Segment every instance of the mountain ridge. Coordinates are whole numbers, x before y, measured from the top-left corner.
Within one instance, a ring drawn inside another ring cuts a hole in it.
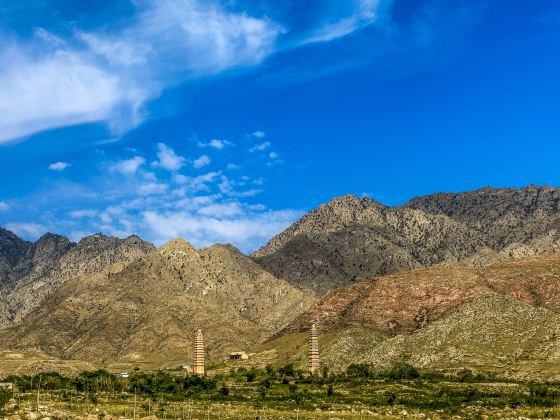
[[[309,212],[254,253],[252,257],[267,270],[301,288],[322,297],[331,290],[360,280],[423,266],[463,264],[469,266],[479,266],[513,258],[560,251],[560,191],[551,187],[530,186],[522,189],[497,189],[488,187],[463,193],[441,193],[414,198],[402,206],[389,207],[368,198],[359,198],[351,195],[333,199]]]
[[[217,245],[206,248],[196,249],[182,239],[177,239],[126,264],[120,263],[112,269],[89,276],[76,277],[59,286],[56,292],[23,318],[22,322],[3,331],[5,342],[12,349],[38,349],[64,359],[76,358],[99,361],[108,360],[126,361],[167,359],[181,361],[191,354],[192,340],[197,329],[203,328],[210,358],[220,357],[230,351],[249,348],[266,338],[289,322],[293,315],[303,311],[311,304],[313,298],[281,280],[276,279],[232,246]]]
[[[349,195],[335,198],[308,213],[249,257],[230,244],[218,244],[198,249],[183,239],[174,239],[157,249],[137,236],[121,239],[95,234],[75,243],[59,235],[47,234],[32,244],[2,228],[0,235],[0,332],[7,346],[18,351],[37,350],[62,359],[81,359],[100,364],[112,362],[135,363],[146,359],[160,365],[163,361],[185,362],[191,356],[193,335],[199,327],[205,330],[209,358],[215,362],[231,351],[249,350],[263,342],[276,343],[304,336],[311,322],[316,322],[326,340],[325,358],[335,366],[337,352],[346,355],[340,360],[390,363],[407,358],[422,367],[435,365],[429,360],[450,360],[489,364],[494,356],[517,363],[516,354],[528,354],[523,363],[539,363],[540,357],[550,361],[556,351],[556,329],[552,322],[560,311],[560,230],[560,205],[558,188],[532,186],[522,189],[484,189],[455,194],[443,193],[412,199],[403,206],[389,207],[370,199]],[[491,326],[500,309],[520,325],[503,326],[522,350],[504,348],[494,353],[487,342],[477,342],[467,331],[470,327],[486,338],[492,330],[501,346],[506,340]],[[430,354],[429,343],[438,334],[448,340]],[[523,338],[524,330],[545,343],[541,346]],[[468,337],[472,350],[466,351],[457,337]],[[473,315],[476,308],[489,308],[490,313]],[[520,314],[525,314],[530,322],[525,327]],[[359,356],[359,351],[371,352],[370,358]],[[427,359],[414,348],[423,348]],[[383,352],[392,356],[383,360]]]

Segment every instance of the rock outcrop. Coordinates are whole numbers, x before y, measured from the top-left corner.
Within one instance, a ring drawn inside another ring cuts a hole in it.
[[[36,308],[60,286],[69,280],[107,271],[113,264],[130,262],[156,248],[134,235],[124,240],[98,234],[87,237],[76,244],[61,236],[47,233],[34,243],[24,242],[4,229],[0,234],[1,247],[0,252],[0,260],[4,260],[1,286],[0,305],[0,328],[18,324],[24,316]]]
[[[459,194],[438,194],[414,199],[401,207],[388,207],[368,198],[359,198],[352,195],[334,199],[309,213],[252,255],[255,261],[279,278],[283,278],[292,284],[321,296],[337,288],[357,281],[419,267],[438,265],[451,265],[482,266],[508,259],[560,251],[560,211],[559,190],[548,187],[539,188],[531,186],[523,189],[485,189]]]

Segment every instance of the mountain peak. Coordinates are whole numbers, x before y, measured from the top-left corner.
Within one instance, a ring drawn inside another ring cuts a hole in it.
[[[238,248],[233,245],[229,243],[217,243],[219,244],[214,244],[207,248],[207,249],[212,250],[223,250],[237,254],[242,254],[242,253]]]
[[[354,194],[347,194],[339,197],[335,197],[330,200],[322,206],[358,206],[362,207],[373,206],[386,207],[385,205],[367,196],[359,197]]]
[[[173,251],[182,251],[188,253],[196,253],[197,251],[195,247],[183,238],[177,238],[168,242],[160,247],[159,251],[163,253]]]
[[[72,243],[69,239],[64,236],[56,234],[49,232],[48,232],[43,235],[35,242],[35,246],[42,245],[40,244],[55,243]]]

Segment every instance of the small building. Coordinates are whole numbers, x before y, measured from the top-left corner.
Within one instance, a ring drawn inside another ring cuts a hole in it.
[[[246,360],[249,358],[248,355],[244,352],[231,352],[229,356],[229,360]]]
[[[129,374],[126,372],[123,372],[115,374],[116,377],[123,378],[129,378]]]

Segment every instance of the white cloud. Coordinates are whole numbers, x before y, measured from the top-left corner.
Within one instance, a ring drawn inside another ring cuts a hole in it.
[[[213,139],[206,143],[202,142],[198,143],[199,147],[209,147],[214,148],[218,150],[221,150],[228,146],[232,146],[233,144],[232,142],[225,140],[215,139]]]
[[[267,141],[267,142],[260,143],[255,145],[251,148],[250,147],[249,152],[253,153],[254,152],[261,152],[271,147],[271,143]]]
[[[125,37],[135,43],[147,43],[153,46],[160,58],[172,58],[181,71],[187,70],[195,74],[213,74],[231,68],[258,64],[275,50],[276,39],[283,29],[277,24],[266,18],[254,18],[243,12],[237,13],[229,11],[217,3],[198,0],[137,0],[136,3],[142,10],[135,25],[125,33]]]
[[[159,150],[157,154],[159,160],[158,162],[154,162],[154,166],[161,167],[170,171],[175,171],[179,169],[183,166],[185,162],[185,158],[176,154],[173,149],[162,143],[158,143],[158,148]]]
[[[228,163],[226,166],[227,169],[230,170],[236,170],[240,168],[240,165],[232,163]]]
[[[59,161],[60,162],[53,163],[48,166],[49,169],[53,171],[59,171],[59,172],[63,171],[71,165],[70,163]]]
[[[10,206],[4,201],[0,201],[0,212],[4,212],[9,210],[10,208]]]
[[[280,155],[276,152],[272,151],[269,154],[269,158],[274,160],[278,158],[279,156]]]
[[[236,202],[230,202],[228,203],[217,203],[206,206],[199,209],[198,213],[202,215],[209,216],[217,218],[230,217],[242,215],[244,211],[240,203]]]
[[[203,167],[209,165],[211,162],[210,158],[206,155],[202,155],[202,156],[195,160],[194,160],[193,164],[194,168],[198,169]]]
[[[136,174],[141,165],[143,165],[146,161],[143,157],[137,156],[130,159],[120,161],[110,167],[110,170],[113,171],[118,172],[124,175],[129,176]]]
[[[162,183],[151,182],[149,183],[141,184],[138,189],[138,192],[142,195],[156,195],[165,193],[168,189],[170,187],[166,184]]]
[[[264,16],[255,17],[240,9],[236,1],[180,0],[132,0],[135,10],[129,18],[86,31],[75,28],[73,38],[64,39],[39,27],[29,40],[0,40],[0,143],[23,138],[42,131],[79,124],[104,123],[117,136],[137,126],[150,116],[144,106],[149,100],[159,97],[164,90],[183,82],[214,75],[227,71],[257,66],[278,50],[278,39],[288,31],[280,24]],[[310,14],[312,23],[306,33],[295,32],[291,42],[279,43],[281,49],[296,48],[305,44],[325,42],[340,38],[379,21],[393,0],[342,0],[334,6],[315,7]],[[266,134],[262,131],[255,131],[252,136],[261,140]]]
[[[177,174],[173,176],[173,181],[178,184],[185,184],[187,183],[189,179],[187,176],[181,174]]]
[[[185,80],[212,75],[230,69],[257,65],[275,50],[277,37],[283,31],[280,26],[266,18],[254,18],[243,12],[232,11],[216,2],[209,3],[201,0],[135,0],[136,14],[116,30],[103,30],[87,32],[75,31],[75,38],[67,42],[43,29],[36,30],[33,38],[27,41],[2,39],[0,46],[0,143],[22,138],[45,130],[80,124],[103,122],[115,133],[122,133],[138,125],[146,116],[142,108],[146,101],[159,95],[163,89]]]
[[[209,191],[209,184],[213,183],[220,175],[220,172],[211,172],[195,177],[187,177],[184,183],[186,184],[191,192],[205,191]]]
[[[72,218],[78,219],[95,217],[99,214],[97,210],[76,210],[70,212],[69,215]]]
[[[97,66],[81,53],[65,50],[58,50],[48,54],[36,53],[18,45],[7,47],[0,44],[0,108],[0,144],[45,130],[73,125],[105,121],[120,127],[124,127],[116,116],[117,107],[135,109],[144,98],[138,96],[138,92],[129,91],[119,78]]]
[[[151,46],[147,44],[131,42],[125,39],[121,39],[115,38],[110,40],[94,33],[78,33],[78,38],[85,42],[93,53],[97,54],[107,59],[111,64],[129,66],[145,64],[149,57],[155,55]]]
[[[302,213],[293,210],[279,211],[255,211],[243,206],[222,206],[223,214],[206,217],[204,208],[199,210],[199,215],[191,214],[180,211],[170,211],[166,212],[148,211],[143,213],[143,221],[156,239],[156,243],[160,244],[177,237],[185,237],[197,246],[205,246],[218,242],[230,242],[234,243],[246,252],[253,250],[276,234],[285,229],[299,217]],[[232,210],[232,214],[228,214],[228,210]]]
[[[42,235],[47,232],[47,228],[41,224],[35,223],[9,223],[6,225],[6,229],[7,229],[22,237],[34,240],[38,238]]]
[[[370,25],[376,22],[383,13],[391,4],[393,0],[354,0],[350,2],[349,13],[345,16],[336,16],[332,19],[327,21],[321,26],[312,30],[309,34],[300,41],[300,45],[328,42],[341,38]]]

